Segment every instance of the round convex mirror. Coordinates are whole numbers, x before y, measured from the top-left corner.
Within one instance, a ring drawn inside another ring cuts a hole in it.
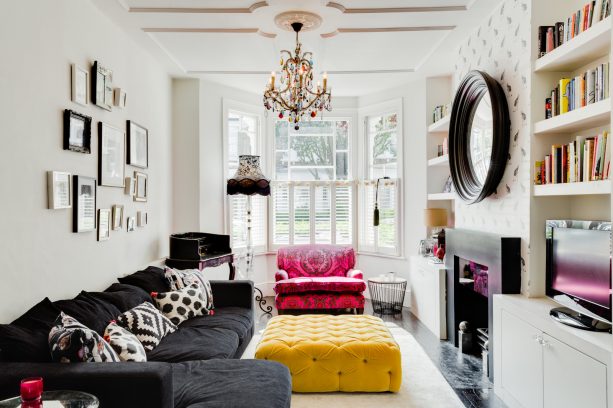
[[[461,199],[470,203],[480,202],[495,191],[503,175],[508,153],[510,125],[507,101],[503,91],[499,84],[487,74],[479,71],[471,71],[460,84],[454,100],[450,123],[449,144],[451,177],[457,192]]]

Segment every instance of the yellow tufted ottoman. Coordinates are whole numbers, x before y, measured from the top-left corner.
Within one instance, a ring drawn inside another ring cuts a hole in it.
[[[298,316],[284,315],[271,318],[257,347],[255,358],[275,361],[285,364],[291,372],[294,392],[382,392],[389,391],[396,392],[400,389],[402,373],[400,349],[382,320],[376,317],[367,315],[302,315]]]

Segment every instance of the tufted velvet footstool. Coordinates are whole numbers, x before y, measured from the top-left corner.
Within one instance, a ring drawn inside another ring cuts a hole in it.
[[[302,315],[296,316],[284,315],[271,318],[257,347],[255,358],[280,362],[289,368],[292,378],[292,388],[294,392],[397,392],[400,388],[402,375],[400,349],[382,320],[376,317],[367,315]]]

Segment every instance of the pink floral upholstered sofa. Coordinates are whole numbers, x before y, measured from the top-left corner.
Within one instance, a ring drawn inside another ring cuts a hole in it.
[[[297,245],[278,249],[277,260],[278,270],[275,277],[276,306],[280,314],[293,310],[353,309],[359,314],[363,313],[364,303],[363,293],[366,288],[362,272],[355,269],[355,253],[353,248],[330,245]]]

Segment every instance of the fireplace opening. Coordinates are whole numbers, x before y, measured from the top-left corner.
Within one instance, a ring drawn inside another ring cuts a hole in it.
[[[470,260],[459,258],[459,283],[468,289],[471,289],[475,292],[487,298],[488,296],[488,284],[489,268],[486,266]]]

